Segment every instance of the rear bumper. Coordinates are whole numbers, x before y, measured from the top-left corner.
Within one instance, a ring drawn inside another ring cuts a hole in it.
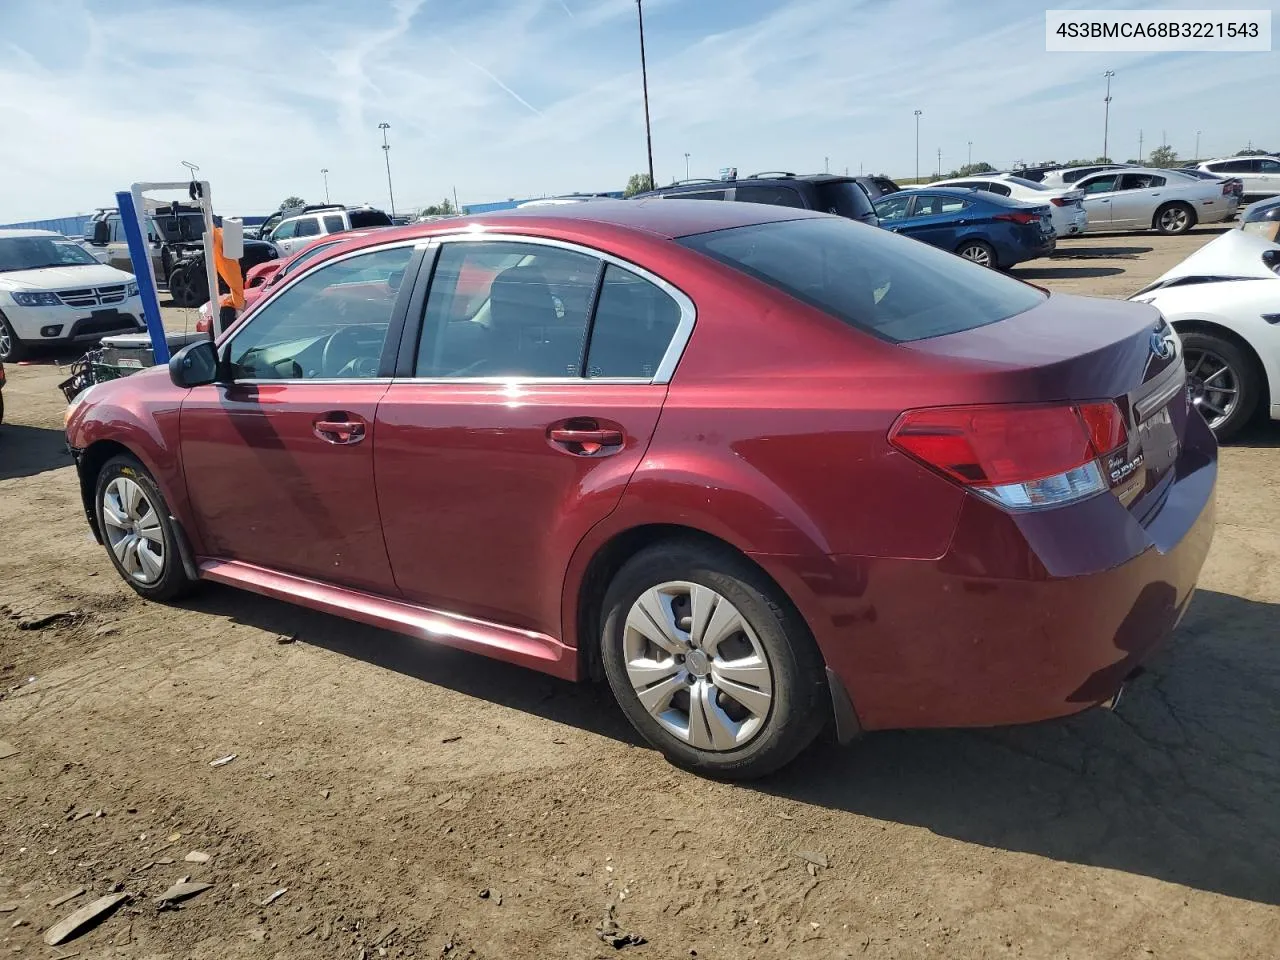
[[[971,497],[965,500],[950,547],[942,558],[927,561],[837,556],[805,563],[797,558],[760,557],[761,562],[798,600],[831,669],[847,689],[863,729],[1017,724],[1061,717],[1107,701],[1118,692],[1125,678],[1168,638],[1186,609],[1212,540],[1217,469],[1215,443],[1200,418],[1193,418],[1185,448],[1156,513],[1142,524],[1112,496],[1103,495],[1062,510],[1013,516]]]

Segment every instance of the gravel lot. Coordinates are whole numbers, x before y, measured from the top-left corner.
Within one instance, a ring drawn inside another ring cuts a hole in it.
[[[774,780],[744,788],[710,783],[673,770],[633,736],[605,690],[573,685],[213,585],[179,608],[146,605],[124,586],[87,532],[61,434],[60,369],[48,361],[10,368],[0,452],[0,954],[106,958],[501,957],[584,958],[615,954],[594,932],[611,906],[620,929],[648,939],[626,952],[649,957],[798,957],[1257,958],[1277,956],[1280,926],[1280,428],[1266,424],[1223,452],[1217,535],[1192,612],[1115,714],[1096,711],[1066,721],[1013,729],[875,734],[845,749],[820,745]],[[1059,256],[1017,269],[1015,275],[1062,291],[1127,296],[1219,232],[1199,229],[1186,237],[1110,236],[1062,242]],[[135,898],[61,952],[43,945],[45,928],[117,886]],[[183,875],[214,885],[175,909],[159,909],[155,898]]]

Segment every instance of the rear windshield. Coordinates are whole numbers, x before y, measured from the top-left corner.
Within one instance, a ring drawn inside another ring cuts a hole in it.
[[[848,220],[826,217],[745,226],[685,237],[678,242],[764,282],[856,328],[894,342],[916,341],[987,325],[1029,310],[1043,301],[1044,295],[1037,289],[917,241]]]
[[[376,227],[391,226],[394,224],[389,216],[384,212],[376,210],[354,210],[349,212],[349,219],[353,229]]]
[[[870,200],[865,190],[855,181],[836,181],[816,184],[817,198],[819,207],[822,211],[853,219],[861,218],[874,213]]]

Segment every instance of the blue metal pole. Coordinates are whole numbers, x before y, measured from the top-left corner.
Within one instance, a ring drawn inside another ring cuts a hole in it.
[[[121,191],[116,194],[117,203],[143,307],[144,317],[150,336],[156,365],[167,364],[170,358],[166,335],[164,331],[150,255],[143,235],[131,192]]]

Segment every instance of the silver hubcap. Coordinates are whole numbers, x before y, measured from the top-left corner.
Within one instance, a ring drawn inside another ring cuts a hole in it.
[[[1199,410],[1212,429],[1216,428],[1232,414],[1237,406],[1239,394],[1239,378],[1226,360],[1210,350],[1185,350],[1184,361],[1187,372],[1187,390],[1190,401]]]
[[[118,477],[109,483],[103,495],[102,514],[108,543],[121,567],[133,580],[146,585],[159,581],[163,575],[165,566],[164,544],[160,519],[152,504],[139,484],[127,477]]]
[[[698,749],[717,752],[739,748],[752,740],[762,730],[771,709],[773,680],[771,666],[754,631],[734,605],[711,588],[688,582],[667,582],[642,593],[627,615],[623,644],[627,674],[640,702],[668,733]]]
[[[1189,223],[1189,217],[1186,210],[1179,208],[1174,208],[1165,211],[1162,215],[1161,220],[1162,226],[1167,230],[1178,231],[1186,228]]]
[[[11,351],[12,345],[12,340],[7,328],[4,324],[0,323],[0,357],[7,357]]]
[[[990,266],[991,258],[990,252],[984,247],[976,245],[965,247],[961,252],[961,256],[983,266]]]

